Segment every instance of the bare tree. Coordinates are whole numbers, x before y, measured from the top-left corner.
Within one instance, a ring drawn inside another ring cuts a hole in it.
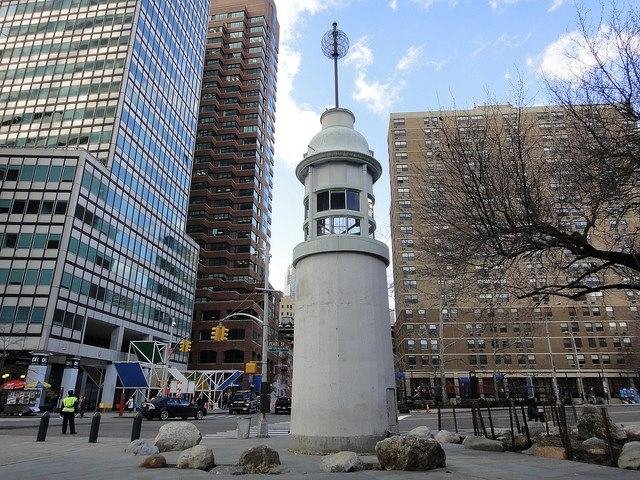
[[[494,295],[506,295],[507,288],[519,298],[553,295],[576,299],[593,292],[624,289],[640,291],[640,116],[640,15],[632,8],[623,14],[614,8],[606,26],[602,22],[593,29],[588,26],[583,13],[579,14],[578,58],[568,54],[567,61],[575,70],[569,79],[547,78],[547,85],[558,106],[533,109],[526,108],[524,87],[515,86],[513,104],[478,107],[473,114],[442,115],[438,120],[435,154],[419,169],[415,179],[418,220],[433,226],[417,247],[425,254],[432,275],[446,273],[459,281],[498,272],[509,282]]]

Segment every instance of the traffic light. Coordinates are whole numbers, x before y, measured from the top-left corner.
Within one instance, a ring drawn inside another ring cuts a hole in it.
[[[192,342],[190,340],[182,339],[179,344],[179,350],[182,352],[186,353],[191,351],[191,344]]]
[[[224,341],[228,340],[228,335],[229,329],[223,326],[224,325],[219,325],[217,326],[212,328],[211,335],[211,340],[214,341]]]
[[[247,362],[245,365],[245,373],[250,374],[256,374],[257,372],[257,362]]]

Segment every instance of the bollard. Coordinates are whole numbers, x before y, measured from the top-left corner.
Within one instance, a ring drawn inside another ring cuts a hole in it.
[[[143,418],[141,412],[137,412],[135,416],[134,417],[131,436],[131,441],[138,440],[140,437]]]
[[[95,443],[97,442],[101,416],[99,412],[95,412],[92,418],[92,419],[89,436],[89,443]]]
[[[50,414],[47,410],[42,416],[40,422],[36,442],[45,442],[49,424]]]

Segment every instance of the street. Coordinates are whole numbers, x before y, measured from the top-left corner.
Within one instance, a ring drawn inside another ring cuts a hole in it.
[[[207,415],[202,421],[190,420],[198,426],[204,437],[213,438],[234,438],[238,418],[248,415],[233,415],[224,412]],[[122,418],[111,412],[101,415],[99,437],[112,438],[128,438],[131,432],[133,416],[127,413]],[[0,417],[0,434],[20,436],[36,436],[40,419],[35,417]],[[437,410],[432,410],[430,414],[420,410],[414,410],[407,414],[399,414],[399,427],[401,432],[407,432],[418,426],[428,426],[434,430],[438,429],[438,419]],[[614,422],[623,424],[640,423],[640,405],[614,405],[608,407],[609,414]],[[268,420],[271,435],[288,435],[290,415],[268,414]],[[473,430],[470,409],[456,409],[456,418],[459,430]],[[152,438],[164,422],[157,420],[143,420],[141,436],[145,438]],[[508,409],[492,410],[492,420],[496,428],[509,428]],[[76,425],[79,436],[88,436],[91,420],[91,414],[86,414],[84,418],[76,418]],[[61,436],[61,419],[55,415],[51,417],[48,436]],[[452,411],[448,409],[442,411],[442,429],[454,430]],[[255,413],[252,417],[252,435],[253,437],[260,417]],[[567,412],[568,421],[572,424],[572,415],[568,407]],[[581,407],[576,407],[579,416]],[[488,428],[487,416],[483,413]]]

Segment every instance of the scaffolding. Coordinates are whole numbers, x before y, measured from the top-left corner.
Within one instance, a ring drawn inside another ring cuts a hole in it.
[[[242,376],[243,372],[238,370],[196,370],[186,372],[185,377],[194,384],[194,397],[197,398],[202,394],[206,399],[208,404],[215,408],[220,408],[223,393],[227,388],[238,385],[233,384]]]

